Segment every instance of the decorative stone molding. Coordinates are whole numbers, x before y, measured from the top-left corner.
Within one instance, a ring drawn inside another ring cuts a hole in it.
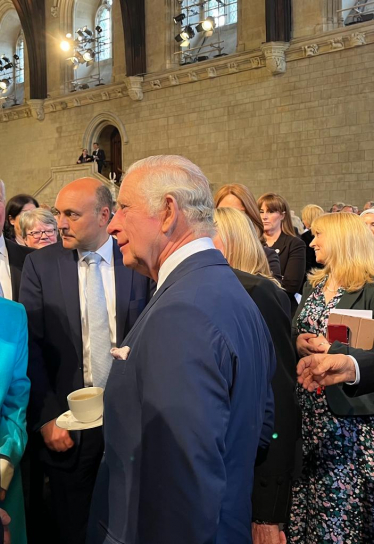
[[[198,81],[198,77],[196,72],[192,71],[194,72],[189,72],[188,77],[189,77],[189,81],[193,82],[194,81]]]
[[[353,47],[365,45],[366,43],[365,33],[361,32],[356,32],[351,34],[349,40],[350,42],[350,46]]]
[[[208,76],[209,78],[213,78],[217,77],[217,71],[215,67],[209,67],[207,71],[208,71]]]
[[[179,80],[177,75],[175,74],[173,74],[169,76],[169,79],[172,86],[180,85],[179,84]]]
[[[290,44],[286,42],[268,42],[261,45],[261,49],[265,57],[266,61],[266,67],[271,74],[274,75],[285,73],[286,69],[286,60],[285,51],[289,48]]]
[[[163,88],[162,87],[160,80],[154,80],[150,82],[151,88],[155,90]]]
[[[51,14],[53,18],[57,18],[59,14],[59,10],[58,6],[52,6],[51,9]]]
[[[31,99],[27,101],[31,109],[31,113],[32,117],[33,117],[39,121],[43,121],[45,117],[44,103],[44,99]]]
[[[101,96],[103,101],[109,100],[109,93],[107,91],[103,91],[102,93],[101,91]]]
[[[125,82],[129,96],[133,101],[141,101],[143,98],[143,87],[142,89],[143,81],[143,77],[139,76],[131,76],[126,78]]]
[[[329,43],[331,44],[331,49],[334,50],[344,49],[344,42],[342,37],[341,36],[330,40],[329,39]]]
[[[230,62],[229,64],[228,62],[228,67],[229,73],[235,73],[239,72],[239,70],[238,66],[236,62]]]
[[[309,57],[317,55],[318,53],[319,48],[317,44],[312,44],[304,46],[304,49],[305,57]]]
[[[263,63],[261,58],[259,57],[253,57],[249,60],[251,61],[251,66],[253,69],[257,68],[261,68],[259,67],[264,66],[264,63]]]

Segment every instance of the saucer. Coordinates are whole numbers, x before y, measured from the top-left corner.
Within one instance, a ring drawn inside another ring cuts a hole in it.
[[[84,430],[98,427],[103,425],[103,417],[101,416],[97,419],[91,422],[81,422],[76,419],[73,415],[70,410],[69,410],[59,416],[56,421],[56,425],[60,428],[67,430],[73,431],[78,430]]]

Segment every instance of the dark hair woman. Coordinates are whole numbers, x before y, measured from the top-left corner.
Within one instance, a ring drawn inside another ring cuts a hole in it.
[[[20,245],[25,245],[25,242],[23,238],[19,224],[19,217],[21,213],[39,207],[38,201],[30,195],[26,194],[18,194],[8,200],[6,207],[6,215],[4,227],[4,235],[6,238],[14,241]]]

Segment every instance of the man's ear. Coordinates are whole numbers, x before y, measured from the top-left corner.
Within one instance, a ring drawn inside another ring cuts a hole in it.
[[[177,202],[174,197],[170,195],[166,195],[165,200],[165,207],[161,215],[161,222],[162,220],[161,228],[162,232],[166,235],[171,235],[173,232],[176,226],[179,213],[179,208]]]
[[[100,225],[101,223],[104,227],[105,226],[109,223],[110,215],[111,217],[111,212],[107,206],[106,206],[102,208],[100,212]]]

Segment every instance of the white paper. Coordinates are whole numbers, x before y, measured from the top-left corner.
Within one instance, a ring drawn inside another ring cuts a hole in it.
[[[373,317],[373,311],[371,310],[366,310],[344,309],[338,309],[334,308],[336,309],[332,309],[330,313],[333,314],[346,315],[348,316],[361,318],[368,319],[372,319]]]

